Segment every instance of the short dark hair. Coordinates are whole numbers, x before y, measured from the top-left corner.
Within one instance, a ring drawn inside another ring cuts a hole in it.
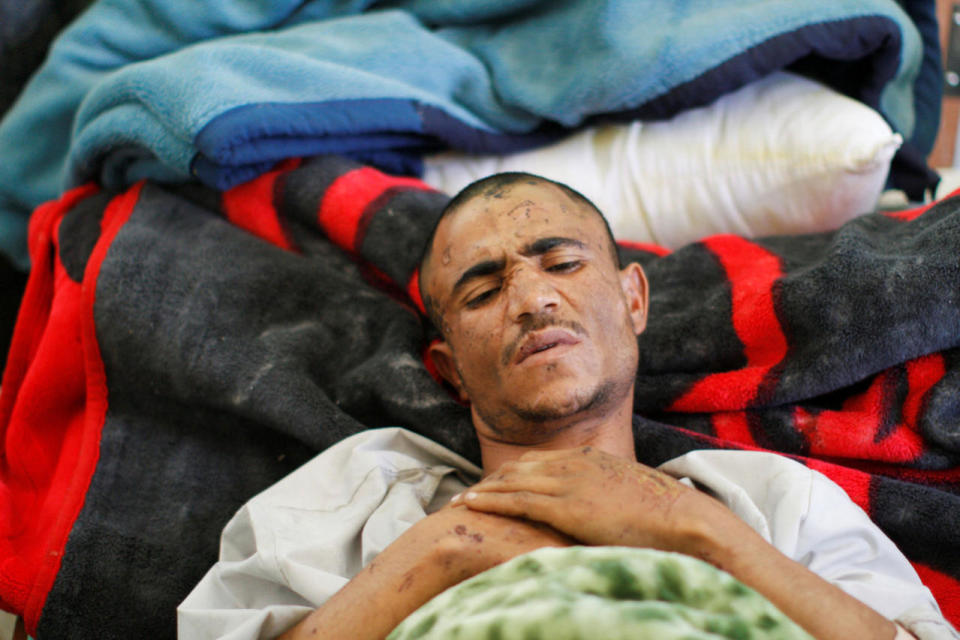
[[[581,193],[566,184],[534,174],[525,172],[502,172],[485,177],[470,183],[454,196],[445,206],[432,229],[422,253],[418,278],[418,285],[427,315],[437,328],[441,329],[432,300],[424,288],[423,269],[431,253],[437,229],[443,219],[477,197],[495,197],[497,193],[514,184],[521,182],[532,184],[551,184],[558,187],[575,202],[581,204],[595,213],[601,220],[608,235],[611,257],[617,269],[623,268],[613,233],[605,216],[593,202]]]

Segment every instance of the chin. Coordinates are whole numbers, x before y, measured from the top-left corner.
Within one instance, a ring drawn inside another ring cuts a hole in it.
[[[514,413],[523,420],[538,423],[562,420],[572,418],[588,411],[601,408],[607,404],[610,395],[608,385],[598,385],[593,388],[584,388],[580,386],[568,390],[550,389],[551,393],[541,393],[539,398],[531,402],[519,403],[513,406]]]
[[[511,388],[510,397],[491,404],[480,401],[472,403],[472,409],[483,422],[499,437],[516,442],[527,442],[540,441],[546,436],[575,422],[585,409],[597,404],[598,395],[601,400],[604,393],[595,387],[584,388],[583,386],[563,388],[553,383],[549,388],[518,384]]]

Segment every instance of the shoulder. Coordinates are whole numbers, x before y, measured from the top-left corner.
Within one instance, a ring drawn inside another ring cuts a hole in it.
[[[220,558],[178,608],[178,623],[182,632],[208,636],[210,629],[241,629],[273,638],[332,595],[376,555],[435,506],[463,488],[480,474],[475,465],[428,439],[401,428],[384,428],[362,432],[336,443],[269,488],[249,500],[232,518],[221,535]]]
[[[858,535],[870,537],[885,537],[867,515],[841,487],[821,473],[785,456],[769,452],[729,450],[699,450],[673,459],[658,467],[663,471],[679,478],[714,496],[776,546],[789,555],[804,545],[804,540],[826,536],[829,530],[854,532]]]
[[[455,478],[454,486],[461,487],[479,477],[479,469],[461,456],[424,437],[402,428],[392,427],[362,431],[335,444],[247,502],[224,529],[221,559],[230,559],[228,540],[248,540],[247,531],[255,530],[260,538],[288,537],[295,531],[301,536],[311,522],[320,530],[336,525],[337,529],[360,528],[376,513],[398,513],[414,508],[421,511],[431,502],[445,478]],[[241,554],[247,556],[253,549],[244,549]]]
[[[909,562],[896,546],[842,488],[819,472],[784,456],[766,452],[705,450],[691,452],[667,462],[659,468],[673,476],[681,478],[716,497],[781,552],[893,620],[912,610],[942,622],[937,605]]]
[[[285,504],[292,507],[309,508],[321,505],[326,508],[333,504],[356,500],[358,488],[366,486],[383,489],[397,481],[415,482],[419,474],[430,476],[441,476],[453,473],[462,476],[466,482],[480,476],[480,469],[464,458],[433,441],[400,427],[391,427],[362,431],[331,446],[273,485],[251,499],[246,506]]]
[[[771,542],[773,521],[788,518],[796,524],[809,512],[811,497],[814,487],[823,483],[836,486],[827,478],[795,461],[780,455],[766,452],[722,450],[698,450],[670,460],[657,468],[680,479],[685,478],[696,487],[713,495]],[[838,498],[845,499],[845,495],[837,486]]]

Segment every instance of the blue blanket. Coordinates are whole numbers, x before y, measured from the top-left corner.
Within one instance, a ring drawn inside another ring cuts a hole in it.
[[[878,109],[922,156],[932,147],[939,105],[939,59],[920,18],[932,16],[932,1],[898,3],[893,0],[820,0],[802,3],[733,0],[684,2],[513,0],[392,0],[287,0],[249,4],[227,0],[198,3],[187,0],[100,0],[60,36],[44,66],[0,125],[0,251],[26,265],[25,226],[30,210],[67,188],[94,178],[115,189],[144,177],[171,182],[197,179],[222,190],[260,174],[281,158],[322,153],[341,153],[394,172],[417,173],[423,152],[448,147],[481,152],[506,152],[549,142],[566,131],[602,119],[662,118],[698,106],[774,70],[789,67],[813,75]]]

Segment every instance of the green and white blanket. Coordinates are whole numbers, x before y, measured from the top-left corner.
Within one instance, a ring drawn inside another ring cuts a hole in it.
[[[725,572],[692,557],[653,550],[617,547],[543,548],[493,568],[443,592],[408,617],[389,635],[388,640],[434,639],[483,640],[528,640],[547,637],[552,640],[603,639],[706,640],[710,639],[765,640],[808,639],[812,638],[765,598]]]

